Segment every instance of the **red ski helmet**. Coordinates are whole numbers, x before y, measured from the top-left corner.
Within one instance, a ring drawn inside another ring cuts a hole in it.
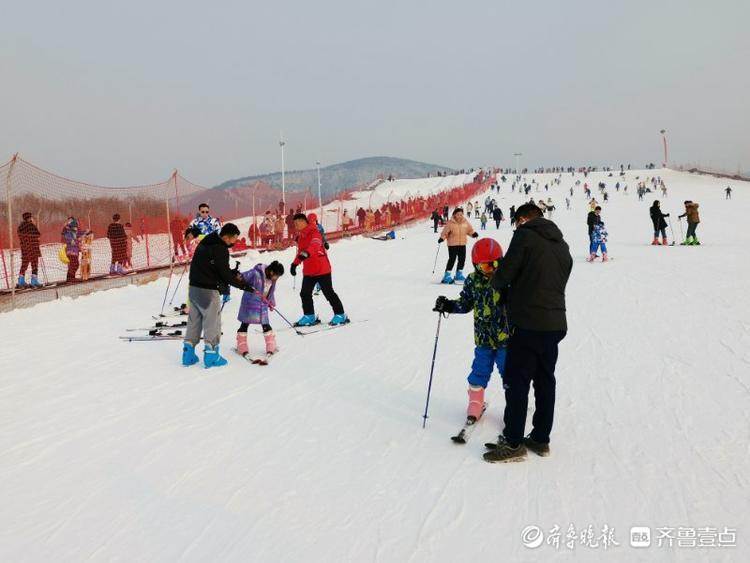
[[[307,217],[309,222],[312,223],[317,223],[318,219],[317,215],[314,213],[309,213]]]
[[[503,255],[503,251],[501,245],[493,239],[489,238],[482,238],[476,242],[472,249],[471,259],[474,265],[482,263],[492,263],[500,260]]]

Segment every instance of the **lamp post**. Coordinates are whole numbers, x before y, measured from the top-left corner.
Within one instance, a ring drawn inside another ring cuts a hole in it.
[[[320,165],[320,161],[316,161],[317,171],[318,189],[319,211],[319,220],[321,225],[323,225],[323,211],[321,195],[321,186]]]
[[[281,151],[281,164],[282,186],[282,194],[283,212],[286,213],[285,190],[285,175],[284,156],[284,152],[285,142],[282,135],[280,135],[280,139],[279,144]]]
[[[662,167],[667,169],[668,165],[668,145],[666,135],[666,129],[661,129],[660,132],[662,136],[663,146],[663,151],[664,153]]]
[[[516,158],[516,174],[519,175],[521,174],[520,169],[520,157],[523,156],[523,153],[518,152],[513,154]]]

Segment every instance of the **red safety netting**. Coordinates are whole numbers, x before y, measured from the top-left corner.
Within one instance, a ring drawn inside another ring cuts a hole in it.
[[[46,171],[17,157],[0,167],[0,291],[19,300],[33,292],[28,286],[59,287],[98,280],[101,287],[107,287],[108,281],[141,272],[172,267],[174,262],[188,262],[190,253],[184,242],[183,232],[195,216],[196,203],[206,200],[221,223],[234,222],[240,227],[243,236],[233,250],[241,251],[248,247],[277,250],[293,245],[295,235],[292,218],[295,212],[317,212],[330,240],[361,234],[371,234],[428,218],[434,210],[462,205],[488,188],[495,176],[486,177],[481,171],[462,184],[412,193],[389,189],[389,182],[380,178],[365,185],[356,186],[321,203],[310,191],[287,194],[286,205],[281,203],[280,190],[259,184],[217,192],[193,183],[175,172],[167,180],[142,186],[108,187],[72,180]],[[451,177],[454,184],[461,178]]]

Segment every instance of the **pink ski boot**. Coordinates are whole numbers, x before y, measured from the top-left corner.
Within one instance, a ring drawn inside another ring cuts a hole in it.
[[[605,262],[609,260],[607,253],[605,252],[606,253],[602,253],[602,261]]]
[[[279,351],[276,343],[275,335],[273,331],[268,332],[264,333],[264,337],[266,345],[266,354],[273,354]]]
[[[477,421],[481,416],[484,408],[484,397],[485,389],[481,387],[470,385],[468,391],[469,399],[469,403],[467,411],[467,418],[473,417]]]
[[[248,352],[247,337],[247,332],[237,332],[237,352],[244,356]]]
[[[596,259],[597,255],[595,253],[591,253],[589,257],[587,259],[588,262],[592,262]]]

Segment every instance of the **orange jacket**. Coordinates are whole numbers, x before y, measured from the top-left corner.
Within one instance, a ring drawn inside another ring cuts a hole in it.
[[[447,222],[441,233],[441,238],[447,241],[447,246],[465,246],[467,242],[467,238],[475,232],[471,224],[464,218],[459,222],[453,218]]]

